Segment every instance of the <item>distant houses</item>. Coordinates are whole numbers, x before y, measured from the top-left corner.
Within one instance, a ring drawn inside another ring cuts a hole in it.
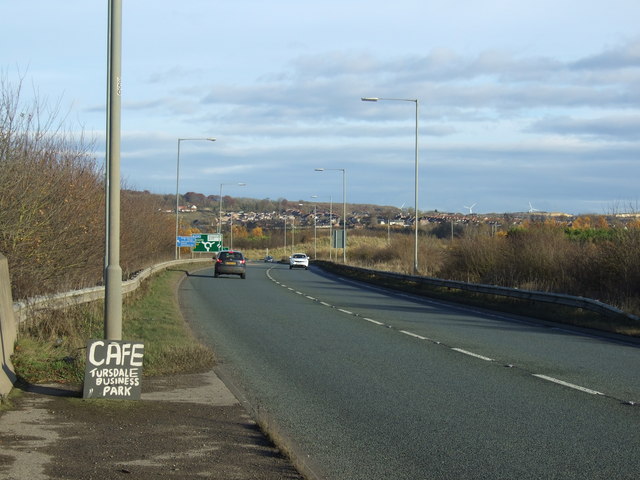
[[[182,205],[178,206],[178,212],[181,213],[196,212],[198,209],[199,208],[195,205],[181,206]]]

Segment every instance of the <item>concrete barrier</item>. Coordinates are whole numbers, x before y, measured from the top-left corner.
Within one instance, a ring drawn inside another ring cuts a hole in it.
[[[11,362],[11,355],[13,354],[17,331],[12,304],[11,286],[7,259],[4,255],[0,254],[0,341],[2,364],[2,369],[0,372],[0,400],[9,392],[15,383],[16,377],[13,366]]]

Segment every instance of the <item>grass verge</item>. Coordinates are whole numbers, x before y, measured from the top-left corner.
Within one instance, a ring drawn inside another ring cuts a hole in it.
[[[145,281],[141,287],[123,300],[123,339],[144,342],[145,350],[143,374],[149,376],[206,371],[214,365],[213,352],[196,339],[181,315],[177,300],[177,285],[191,266],[184,266],[179,270],[166,270]],[[30,383],[82,383],[84,377],[86,346],[88,339],[104,338],[103,315],[103,302],[94,302],[61,310],[43,310],[26,325],[21,328],[12,359],[18,379]],[[191,268],[202,267],[195,263]]]

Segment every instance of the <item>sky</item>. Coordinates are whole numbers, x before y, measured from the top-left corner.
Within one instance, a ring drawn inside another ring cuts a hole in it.
[[[599,214],[640,211],[640,5],[637,0],[440,0],[324,0],[315,2],[295,0],[124,0],[122,25],[121,176],[127,188],[175,195],[179,138],[216,137],[216,141],[180,141],[179,191],[264,199],[315,202],[342,202],[345,189],[347,202],[413,208],[415,200],[416,106],[418,110],[418,209],[470,213],[538,211]],[[95,141],[95,157],[102,163],[105,156],[108,0],[0,0],[0,75],[10,86],[22,82],[21,100],[61,106],[70,128]],[[361,101],[362,97],[409,100]]]

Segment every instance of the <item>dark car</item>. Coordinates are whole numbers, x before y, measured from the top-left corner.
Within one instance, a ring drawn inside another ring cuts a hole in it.
[[[222,251],[217,255],[214,270],[214,277],[218,278],[222,274],[239,275],[242,279],[246,279],[246,260],[244,256],[241,252],[228,250],[230,251]]]
[[[274,258],[272,256],[268,255],[266,257],[265,255],[264,262],[267,263],[272,263],[274,262]]]

